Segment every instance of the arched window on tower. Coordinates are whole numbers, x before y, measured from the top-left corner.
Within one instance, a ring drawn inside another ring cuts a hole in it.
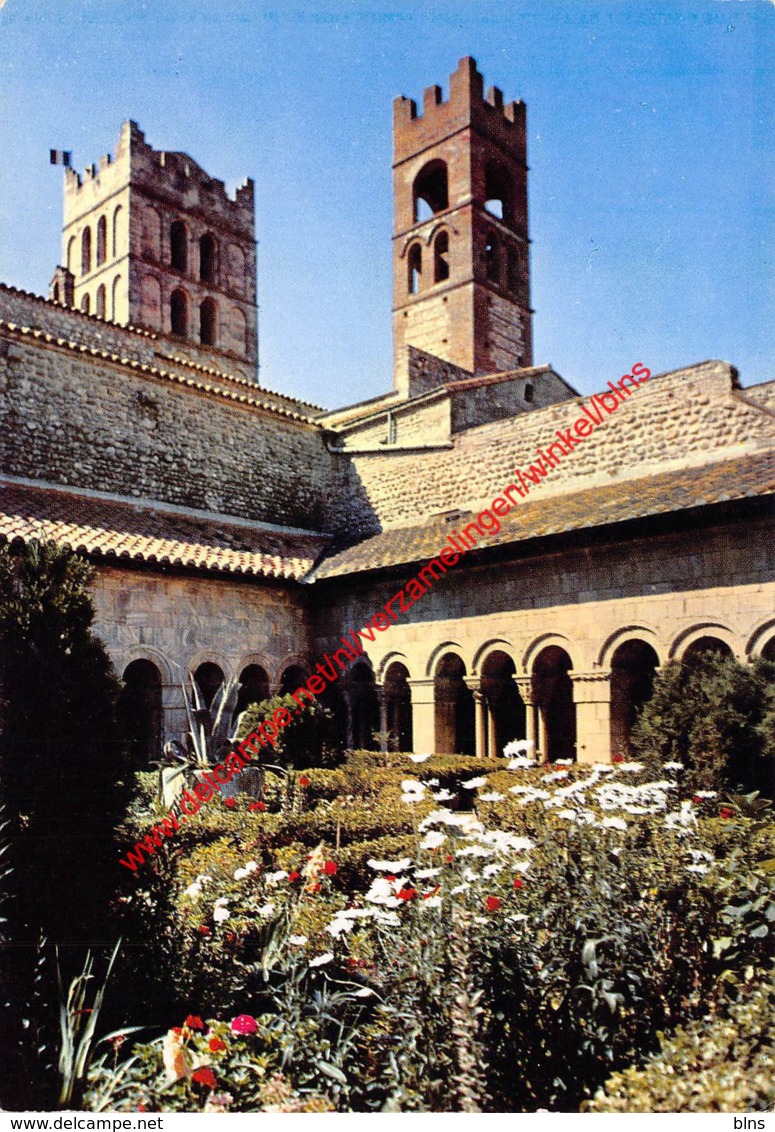
[[[76,253],[75,249],[76,243],[76,239],[74,236],[69,239],[67,244],[66,267],[68,271],[75,273],[75,261]]]
[[[97,290],[96,297],[96,315],[103,319],[106,317],[106,289],[104,285],[100,285]]]
[[[422,271],[422,253],[421,246],[415,242],[409,249],[407,260],[407,286],[409,294],[416,294],[420,291]]]
[[[87,226],[82,233],[81,246],[81,271],[82,275],[88,274],[91,270],[92,253],[91,242],[91,229]]]
[[[200,280],[211,283],[215,281],[216,276],[217,254],[217,246],[216,241],[212,234],[207,233],[201,237],[199,242],[200,262]]]
[[[174,221],[170,227],[170,247],[171,267],[184,273],[187,268],[187,249],[188,239],[186,225],[181,221]]]
[[[207,298],[202,301],[199,308],[200,324],[200,341],[202,345],[207,345],[212,346],[216,344],[217,328],[217,306],[213,299]]]
[[[501,279],[500,260],[500,242],[493,232],[488,232],[486,237],[485,254],[486,273],[489,280],[496,283],[500,283]]]
[[[448,186],[447,167],[445,162],[437,159],[428,163],[420,172],[415,179],[413,187],[414,222],[420,222],[448,208]]]
[[[107,255],[107,220],[104,215],[99,218],[97,229],[97,237],[96,260],[97,265],[104,263]]]
[[[449,279],[450,275],[449,252],[449,235],[447,231],[440,231],[434,242],[434,282],[437,283]]]
[[[113,281],[112,288],[112,320],[117,323],[122,316],[121,303],[122,298],[121,291],[121,276],[116,276]]]
[[[82,313],[86,314],[90,314],[90,297],[88,293],[86,293],[81,297],[80,309]]]
[[[171,332],[175,335],[182,337],[186,337],[188,333],[188,298],[184,290],[177,289],[170,295],[170,320]]]
[[[120,254],[121,227],[123,220],[122,213],[124,213],[120,204],[115,210],[113,214],[112,231],[112,253],[114,259]]]
[[[485,172],[485,209],[491,214],[511,225],[514,219],[512,179],[503,167],[495,163],[488,163]]]

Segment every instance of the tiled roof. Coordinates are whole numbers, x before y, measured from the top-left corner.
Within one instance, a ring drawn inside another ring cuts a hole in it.
[[[540,486],[535,488],[533,497],[520,503],[502,522],[501,532],[487,535],[481,548],[524,542],[531,539],[657,515],[678,512],[720,502],[775,493],[775,452],[766,452],[704,466],[647,476],[636,480],[609,484],[561,495],[540,498]],[[388,529],[350,548],[325,558],[313,572],[314,580],[404,564],[423,562],[439,553],[450,533],[460,530],[476,518],[477,511],[454,511],[449,518],[435,516],[423,524]]]
[[[10,540],[14,538],[51,540],[100,559],[119,559],[226,573],[301,580],[311,569],[325,542],[324,536],[271,530],[225,518],[211,519],[142,504],[84,496],[51,488],[0,482],[0,538]]]

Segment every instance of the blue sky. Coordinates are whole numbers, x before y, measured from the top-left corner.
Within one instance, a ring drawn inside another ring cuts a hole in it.
[[[391,102],[400,93],[421,101],[424,86],[447,82],[460,57],[473,54],[486,81],[528,104],[533,299],[536,362],[549,362],[583,393],[598,389],[640,359],[657,372],[716,356],[737,364],[744,384],[775,378],[775,148],[775,3],[771,0],[610,0],[518,0],[428,4],[398,0],[298,4],[255,0],[6,0],[0,15],[0,279],[43,294],[60,255],[61,171],[48,165],[48,148],[71,148],[79,170],[113,148],[122,119],[136,118],[155,148],[188,151],[207,171],[232,186],[249,174],[257,183],[261,383],[332,407],[376,394],[391,385]]]

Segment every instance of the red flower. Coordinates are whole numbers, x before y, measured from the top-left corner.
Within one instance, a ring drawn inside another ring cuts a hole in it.
[[[397,894],[398,898],[404,901],[410,901],[418,896],[418,892],[415,888],[407,887],[401,889]]]
[[[301,879],[301,875],[298,871],[294,870],[288,874],[288,880],[290,884],[295,883]]]
[[[391,882],[391,883],[396,881],[396,879],[397,879],[395,875],[389,874],[391,875],[386,875],[386,881]]]
[[[212,933],[210,928],[206,925],[200,925],[197,929],[199,933],[204,936],[210,936]]]
[[[514,889],[519,889],[524,887],[524,882],[520,877],[515,877],[513,883]]]
[[[250,803],[248,807],[249,811],[255,811],[266,812],[266,804],[262,801],[258,801]]]
[[[298,784],[302,787],[306,787],[310,785],[310,780],[306,775],[301,775],[298,780]]]
[[[227,1047],[226,1043],[219,1037],[213,1037],[209,1039],[208,1047],[211,1052],[218,1052],[226,1049]]]
[[[195,1016],[189,1015],[184,1022],[185,1026],[193,1030],[204,1030],[205,1028],[203,1021],[199,1016]]]
[[[436,885],[432,890],[423,894],[423,899],[429,899],[434,896],[438,893],[440,889],[440,885]]]
[[[321,884],[318,882],[308,886],[308,891],[313,894],[317,894],[321,889]]]
[[[147,1109],[145,1105],[141,1103],[139,1103],[136,1108],[137,1113],[138,1112],[145,1112],[148,1110]]]
[[[231,1029],[234,1034],[247,1035],[255,1033],[258,1027],[255,1017],[245,1014],[240,1014],[233,1019],[231,1023]]]
[[[335,875],[337,871],[337,866],[335,862],[331,861],[326,861],[323,867],[323,873],[329,876]]]
[[[501,898],[494,896],[487,896],[485,900],[485,906],[488,911],[496,911],[501,908],[502,903]]]
[[[230,809],[236,808],[238,804],[237,799],[232,797],[233,798],[228,798],[224,799],[224,805]]]
[[[217,1080],[214,1073],[210,1067],[203,1067],[196,1070],[193,1074],[193,1080],[212,1089],[217,1086]]]
[[[702,805],[704,800],[703,798],[698,796],[694,796],[692,800],[695,805]]]
[[[448,863],[452,863],[453,859],[453,857],[450,853],[445,856],[445,862]]]
[[[720,818],[728,819],[734,816],[734,810],[727,806],[723,806],[720,811]]]
[[[615,754],[612,758],[612,762],[616,764],[624,762],[624,757],[620,754]]]

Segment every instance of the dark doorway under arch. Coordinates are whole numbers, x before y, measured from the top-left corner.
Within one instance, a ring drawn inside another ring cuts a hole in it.
[[[501,650],[495,650],[488,655],[482,667],[481,690],[484,695],[488,714],[487,743],[487,756],[492,757],[502,756],[505,745],[513,740],[526,738],[526,708],[513,677],[516,672],[516,667],[511,657]]]
[[[163,712],[162,707],[162,682],[159,669],[148,659],[138,659],[129,664],[123,673],[123,686],[118,700],[117,711],[120,732],[126,739],[133,762],[140,767],[161,757]]]
[[[379,731],[380,723],[379,705],[373,671],[367,664],[359,662],[349,669],[342,687],[349,707],[349,725],[348,746],[355,750],[374,750],[378,746],[373,734]]]
[[[450,753],[475,754],[475,711],[473,693],[465,684],[466,666],[456,654],[448,653],[441,658],[436,668],[434,679],[435,721],[435,748],[437,753]]]
[[[611,755],[625,758],[629,757],[632,728],[644,704],[651,698],[655,671],[659,664],[659,658],[651,645],[639,639],[623,642],[615,651],[612,658],[610,686],[611,692],[610,713]]]
[[[197,667],[194,676],[206,707],[209,710],[216,695],[224,680],[223,670],[216,664],[212,662],[204,662]]]
[[[388,667],[385,674],[383,689],[387,727],[393,741],[399,751],[409,752],[413,750],[413,738],[411,692],[408,682],[409,672],[405,665],[398,661],[394,661]]]
[[[247,709],[250,705],[260,703],[270,697],[270,684],[268,675],[265,669],[257,664],[250,664],[244,668],[240,674],[238,695],[234,715],[237,716]]]
[[[545,739],[543,754],[550,762],[559,759],[575,759],[576,733],[576,715],[571,678],[568,673],[572,668],[572,662],[567,652],[559,646],[553,645],[543,649],[536,658],[532,669],[533,694],[540,711]]]

